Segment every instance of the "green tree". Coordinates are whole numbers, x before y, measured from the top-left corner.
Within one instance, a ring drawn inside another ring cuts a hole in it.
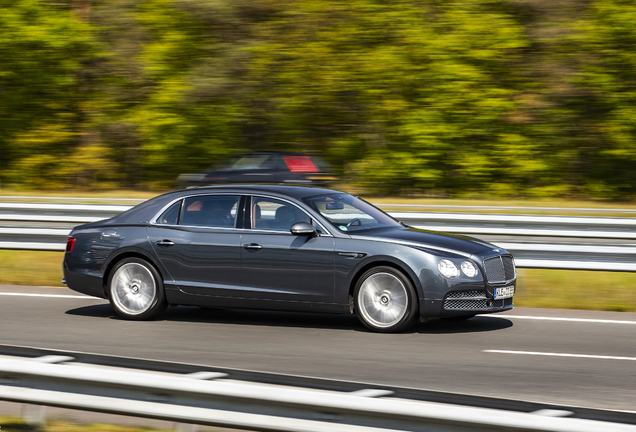
[[[83,66],[94,54],[96,49],[90,27],[74,17],[68,8],[51,6],[38,0],[2,0],[0,6],[0,101],[0,179],[7,181],[20,181],[39,186],[64,185],[63,172],[68,168],[73,151],[81,140],[82,130],[81,106],[88,101],[82,90],[80,74]]]
[[[594,0],[583,18],[575,27],[577,33],[568,39],[568,49],[581,53],[578,59],[579,72],[572,80],[581,90],[580,105],[589,118],[585,125],[586,142],[581,144],[581,148],[587,148],[583,185],[585,194],[614,199],[636,195],[636,173],[633,168],[636,164],[636,79],[636,59],[633,52],[636,41],[636,5],[633,1],[617,0]]]
[[[253,55],[246,81],[254,90],[252,94],[267,101],[267,122],[276,129],[270,140],[305,150],[324,150],[330,160],[356,175],[373,190],[397,192],[401,189],[426,189],[450,191],[454,188],[482,189],[491,185],[493,175],[522,182],[544,168],[541,164],[530,162],[518,170],[519,163],[508,167],[500,162],[507,157],[528,160],[535,151],[531,144],[506,121],[506,115],[516,109],[513,85],[507,81],[507,68],[515,61],[515,52],[526,45],[521,26],[507,15],[498,1],[471,3],[460,1],[408,1],[385,3],[366,0],[339,2],[313,1],[277,2],[280,12],[257,27],[259,43],[251,49]]]

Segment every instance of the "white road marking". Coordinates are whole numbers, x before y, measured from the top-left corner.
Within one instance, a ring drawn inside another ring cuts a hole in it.
[[[636,321],[611,320],[595,319],[575,318],[553,317],[522,316],[514,315],[499,315],[502,317],[517,319],[543,320],[550,321],[558,321],[581,322],[597,323],[612,324],[627,324],[636,325]]]
[[[97,300],[105,300],[97,297],[87,296],[65,295],[44,294],[22,293],[4,293],[0,292],[0,295],[11,296],[17,296],[38,297],[61,298],[74,298],[78,299]]]
[[[535,352],[519,351],[497,350],[484,350],[483,352],[489,353],[512,354],[523,355],[546,356],[560,357],[581,358],[597,359],[612,360],[621,360],[636,361],[636,357],[605,356],[599,355],[574,354],[560,353]]]

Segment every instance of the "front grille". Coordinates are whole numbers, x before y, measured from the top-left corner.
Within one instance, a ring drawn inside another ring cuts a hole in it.
[[[494,310],[512,306],[514,302],[512,298],[494,300],[480,299],[451,299],[447,298],[444,302],[444,309],[449,310]],[[490,306],[488,305],[488,301],[492,302]]]
[[[486,298],[486,294],[485,291],[474,290],[472,291],[462,291],[452,292],[447,294],[446,299],[467,299],[482,298]]]
[[[488,284],[489,283],[502,283],[514,279],[516,274],[514,262],[512,257],[508,255],[502,255],[484,260],[484,267]]]

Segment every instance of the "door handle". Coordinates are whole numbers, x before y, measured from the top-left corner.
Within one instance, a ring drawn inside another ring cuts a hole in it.
[[[361,258],[366,256],[367,255],[366,253],[356,252],[339,252],[339,255],[351,258]]]
[[[174,242],[170,240],[164,239],[165,240],[157,241],[156,243],[157,245],[162,246],[173,246],[174,244]]]
[[[262,246],[258,244],[254,243],[249,243],[251,244],[245,244],[244,247],[245,249],[252,250],[258,250],[262,249]]]

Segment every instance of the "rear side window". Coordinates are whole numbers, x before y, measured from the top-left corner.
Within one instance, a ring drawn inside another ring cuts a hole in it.
[[[157,224],[176,225],[178,224],[181,207],[183,201],[179,199],[179,201],[170,206],[156,221]]]
[[[180,225],[196,226],[219,227],[227,227],[231,228],[236,226],[236,222],[238,210],[238,205],[240,200],[240,196],[219,195],[215,196],[210,196],[205,195],[186,198],[182,207]]]

